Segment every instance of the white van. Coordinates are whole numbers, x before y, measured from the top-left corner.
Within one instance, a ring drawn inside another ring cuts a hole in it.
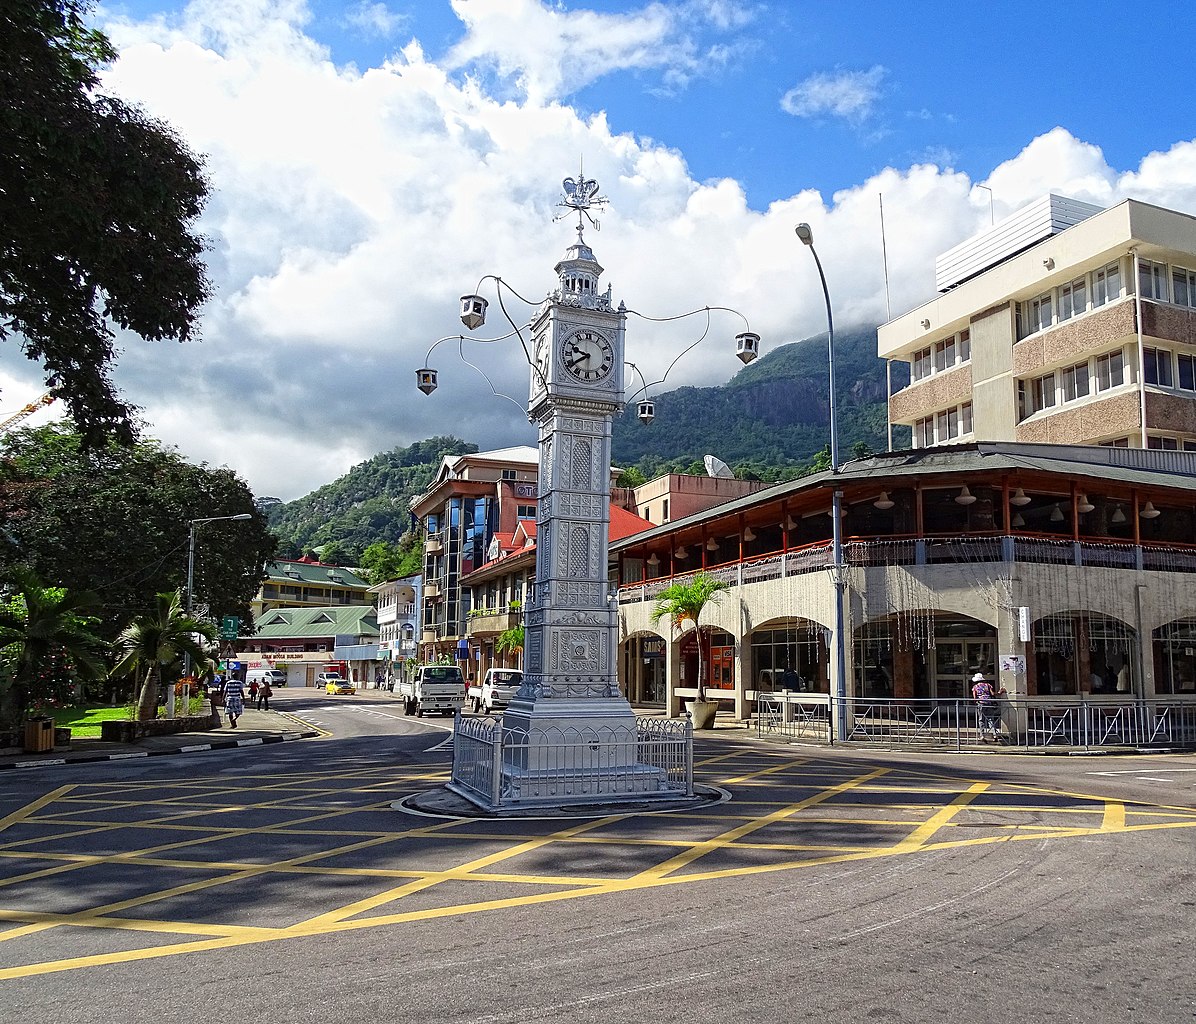
[[[256,681],[259,685],[268,681],[271,688],[285,687],[287,683],[287,677],[285,673],[275,669],[252,669],[247,672],[245,683],[246,687]]]

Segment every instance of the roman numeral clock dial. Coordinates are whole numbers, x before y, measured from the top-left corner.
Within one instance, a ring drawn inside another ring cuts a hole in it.
[[[613,368],[614,352],[610,339],[600,332],[582,329],[570,334],[563,345],[563,365],[568,374],[579,382],[592,383],[603,380],[609,376]]]

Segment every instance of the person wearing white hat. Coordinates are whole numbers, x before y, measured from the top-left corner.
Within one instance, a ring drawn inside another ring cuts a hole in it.
[[[1003,689],[998,692],[991,681],[980,671],[972,676],[972,694],[977,703],[979,711],[979,726],[982,740],[987,743],[990,739],[995,742],[1000,738],[1001,713],[999,697],[1005,693]]]

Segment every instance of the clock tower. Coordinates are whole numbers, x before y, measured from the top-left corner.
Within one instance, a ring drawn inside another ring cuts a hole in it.
[[[555,267],[559,283],[538,309],[531,323],[534,348],[527,410],[539,434],[539,494],[537,518],[535,592],[525,607],[524,684],[503,716],[502,797],[513,801],[641,799],[666,794],[662,769],[637,762],[637,718],[619,689],[617,675],[618,619],[608,573],[612,420],[624,408],[625,305],[613,306],[610,288],[598,291],[602,269],[582,235],[581,214],[588,206],[566,200],[565,205],[579,212],[578,238]],[[583,180],[583,203],[593,198],[597,184]]]

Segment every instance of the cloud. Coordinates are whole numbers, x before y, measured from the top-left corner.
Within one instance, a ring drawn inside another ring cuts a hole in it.
[[[785,93],[780,102],[782,110],[794,116],[808,118],[831,116],[855,122],[864,121],[872,112],[874,105],[881,95],[881,84],[886,74],[886,69],[878,65],[863,72],[838,69],[831,73],[820,73],[812,75]]]
[[[397,34],[410,20],[409,16],[392,10],[384,3],[367,0],[360,0],[346,9],[343,21],[348,25],[359,29],[369,35],[384,38],[390,38]]]
[[[607,75],[626,70],[660,70],[666,91],[682,89],[694,78],[711,74],[745,51],[743,45],[705,44],[698,39],[704,28],[731,32],[748,26],[757,16],[752,6],[727,0],[691,0],[685,3],[652,3],[628,13],[607,14],[546,5],[538,0],[452,0],[452,7],[465,26],[465,37],[452,48],[445,61],[449,69],[491,70],[499,83],[512,85],[518,95],[537,105],[569,96]]]
[[[202,342],[162,346],[124,337],[115,378],[158,436],[194,459],[235,467],[257,492],[295,498],[380,451],[438,434],[452,434],[488,447],[536,442],[523,412],[529,373],[516,339],[494,344],[443,343],[432,353],[441,388],[428,398],[413,386],[435,340],[460,333],[457,298],[480,287],[492,301],[487,339],[508,332],[489,274],[502,275],[504,303],[520,325],[556,282],[552,268],[574,238],[572,220],[554,223],[562,178],[576,173],[578,153],[611,201],[600,232],[586,231],[616,299],[644,316],[665,317],[715,304],[740,309],[762,336],[763,351],[824,331],[825,313],[817,272],[792,230],[800,220],[812,223],[840,327],[879,322],[932,297],[934,256],[989,224],[989,194],[938,160],[884,169],[831,197],[806,189],[754,210],[733,178],[696,181],[678,150],[612,129],[603,115],[586,116],[560,102],[498,95],[477,78],[457,76],[451,61],[434,62],[413,42],[380,68],[337,67],[305,31],[307,8],[259,0],[199,0],[175,18],[108,23],[122,55],[105,84],[171,122],[207,159],[214,192],[201,226],[211,240],[210,267],[217,291],[204,313]],[[988,175],[998,218],[1052,186],[1107,205],[1129,194],[1196,213],[1196,143],[1182,142],[1128,170],[1112,169],[1097,148],[1058,128],[1036,139]],[[707,327],[703,313],[667,324],[630,316],[627,354],[652,381]],[[739,369],[732,338],[744,325],[733,314],[717,313],[701,346],[670,373],[667,386],[723,384]],[[1,349],[0,409],[12,411],[40,391],[34,369],[11,344]],[[500,25],[497,3],[458,4],[471,12],[470,39],[487,16]],[[878,198],[883,192],[890,293],[886,303]],[[558,16],[556,9],[509,0],[504,9],[532,15]],[[484,378],[461,359],[458,348],[516,403],[494,398]],[[670,17],[670,8],[643,7],[636,25]]]

